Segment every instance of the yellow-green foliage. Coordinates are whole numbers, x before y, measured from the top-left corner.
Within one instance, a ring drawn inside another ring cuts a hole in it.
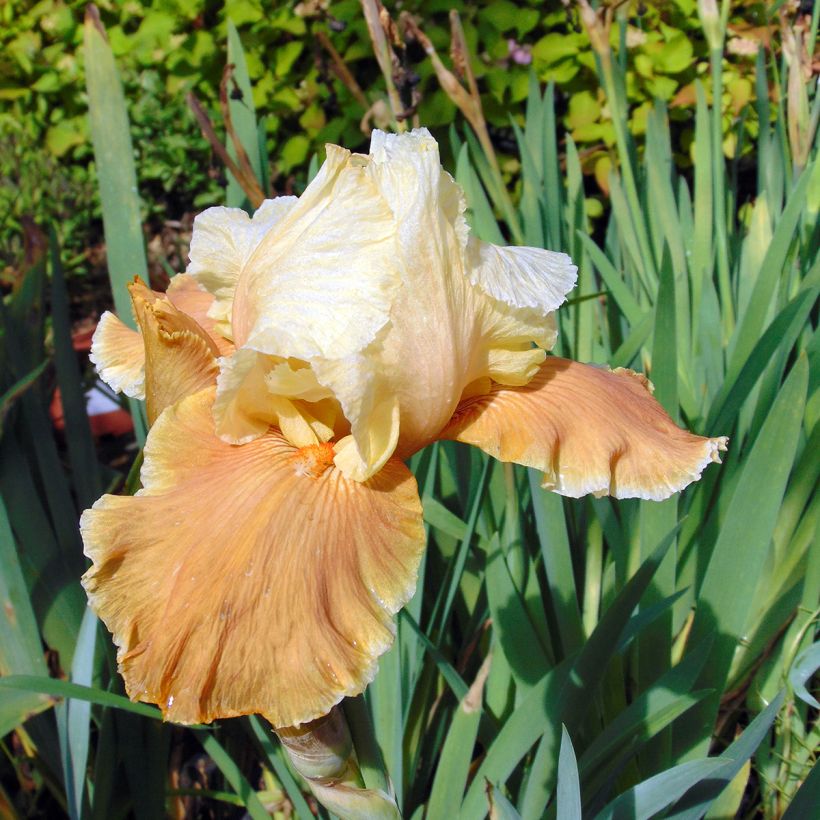
[[[289,174],[302,179],[308,161],[328,141],[355,147],[367,144],[360,125],[367,109],[334,75],[332,61],[315,36],[322,31],[339,52],[371,104],[383,96],[383,81],[375,62],[358,0],[313,0],[284,4],[247,0],[102,0],[98,5],[123,76],[133,130],[138,176],[147,217],[175,217],[219,200],[223,170],[200,133],[184,101],[185,91],[194,90],[218,122],[218,89],[224,63],[227,15],[237,26],[245,48],[256,109],[263,116],[276,188],[286,188]],[[98,215],[88,129],[80,43],[85,0],[8,0],[0,6],[0,213],[0,247],[7,249],[0,265],[12,265],[19,249],[20,216],[30,212],[57,222],[68,250],[82,251],[89,236],[78,227]],[[526,97],[531,69],[541,81],[556,81],[564,123],[580,150],[583,168],[605,190],[615,135],[595,69],[595,57],[576,10],[538,0],[482,0],[465,4],[456,0],[411,0],[400,7],[414,15],[446,61],[450,37],[447,13],[452,7],[460,11],[489,122],[501,152],[513,146],[509,118]],[[687,165],[696,77],[707,80],[708,55],[694,0],[627,4],[616,12],[629,21],[620,44],[618,24],[612,26],[613,41],[626,62],[631,131],[641,135],[654,97],[668,101],[672,120],[682,120],[673,149],[679,164]],[[724,133],[753,93],[754,49],[768,31],[765,3],[735,3],[723,89]],[[432,128],[449,126],[456,114],[420,48],[409,49],[410,69],[419,76],[419,121]],[[503,163],[506,174],[517,174],[517,160]],[[736,148],[733,139],[726,139],[727,153]],[[396,3],[386,4],[397,17]]]

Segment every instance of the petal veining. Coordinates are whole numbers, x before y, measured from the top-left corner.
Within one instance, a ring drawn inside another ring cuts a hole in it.
[[[332,444],[296,449],[274,429],[243,447],[230,446],[212,434],[212,390],[205,390],[166,410],[150,431],[142,476],[144,487],[135,497],[104,496],[82,519],[83,539],[93,565],[83,580],[93,606],[114,634],[120,668],[131,698],[159,704],[166,718],[187,724],[248,713],[263,713],[276,727],[301,724],[328,712],[342,697],[360,693],[375,674],[377,657],[391,645],[394,632],[391,617],[411,596],[425,539],[415,479],[401,463],[392,460],[368,483],[349,482],[332,464]]]
[[[496,458],[533,467],[544,472],[543,487],[574,498],[589,494],[662,500],[698,479],[708,463],[719,460],[719,451],[726,449],[727,438],[703,438],[678,427],[651,395],[648,379],[624,368],[613,371],[549,356],[534,379],[524,387],[513,388],[494,385],[488,395],[465,399],[441,437],[471,443]]]

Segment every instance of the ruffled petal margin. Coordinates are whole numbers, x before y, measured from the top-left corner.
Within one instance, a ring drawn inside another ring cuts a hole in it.
[[[165,408],[216,382],[218,371],[216,357],[218,350],[214,342],[195,320],[179,310],[165,296],[159,296],[144,285],[139,279],[129,286],[135,315],[140,328],[145,349],[145,396],[148,421],[151,425]]]
[[[210,314],[214,301],[214,296],[202,288],[193,276],[182,273],[171,278],[165,294],[169,301],[179,310],[194,319],[210,338],[216,346],[220,356],[227,356],[234,352],[235,345],[221,334],[216,320],[212,318]]]
[[[145,399],[145,352],[141,334],[127,326],[113,313],[106,311],[102,315],[93,336],[90,357],[101,379],[117,393],[121,392],[133,399]]]
[[[533,380],[519,389],[494,384],[489,394],[463,400],[441,437],[475,445],[497,459],[530,466],[545,472],[542,486],[565,496],[578,497],[588,494],[663,500],[699,478],[708,463],[720,461],[718,453],[726,449],[727,439],[698,437],[678,427],[652,396],[648,379],[624,368],[613,371],[549,356]]]
[[[296,449],[273,427],[261,438],[237,448],[215,437],[211,413],[214,391],[209,388],[164,411],[150,432],[142,475],[144,487],[135,497],[103,496],[80,521],[86,552],[94,564],[82,579],[93,607],[114,634],[120,670],[132,699],[159,704],[166,719],[188,724],[249,713],[261,713],[275,726],[299,725],[327,713],[341,698],[359,693],[375,675],[378,657],[393,643],[393,616],[412,594],[425,541],[417,483],[404,465],[392,459],[369,483],[349,482],[332,463],[332,444]]]

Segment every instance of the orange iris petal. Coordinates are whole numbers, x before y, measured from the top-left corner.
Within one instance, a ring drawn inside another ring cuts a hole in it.
[[[493,386],[489,394],[465,399],[440,437],[470,443],[499,459],[537,468],[544,472],[544,487],[574,498],[590,493],[661,500],[696,480],[709,462],[718,461],[718,451],[726,448],[726,438],[701,438],[678,427],[649,392],[647,379],[628,370],[611,371],[555,357],[548,357],[533,380],[524,387]]]
[[[214,300],[214,296],[200,286],[193,276],[186,274],[178,274],[171,279],[166,293],[167,297],[176,308],[194,319],[210,338],[216,346],[220,356],[228,356],[235,350],[234,344],[219,333],[216,321],[208,315]]]
[[[94,564],[83,579],[93,606],[114,634],[121,671],[131,698],[159,704],[166,718],[187,724],[247,713],[262,713],[276,726],[297,725],[323,715],[344,696],[360,693],[375,674],[377,657],[391,645],[394,631],[391,618],[412,594],[424,541],[420,502],[414,478],[402,463],[391,461],[366,484],[348,480],[332,465],[327,445],[297,450],[275,429],[239,448],[215,437],[211,412],[214,390],[205,390],[166,410],[150,431],[142,476],[145,488],[135,497],[104,496],[81,520],[86,552]]]
[[[145,349],[145,386],[146,408],[149,424],[153,423],[163,410],[181,399],[215,383],[218,372],[216,345],[194,319],[179,310],[165,297],[159,296],[138,280],[129,286],[136,317],[141,330]]]

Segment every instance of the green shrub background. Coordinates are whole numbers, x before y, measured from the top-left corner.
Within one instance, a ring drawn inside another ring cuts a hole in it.
[[[264,3],[259,0],[166,0],[114,2],[103,0],[98,5],[123,77],[131,122],[145,218],[156,225],[221,201],[225,175],[185,104],[185,93],[193,89],[217,124],[219,84],[226,55],[226,13],[238,28],[246,52],[257,112],[264,120],[275,188],[283,190],[304,179],[310,158],[328,141],[359,149],[368,143],[360,124],[367,111],[332,73],[329,57],[314,35],[322,30],[346,62],[371,104],[383,97],[384,84],[373,56],[358,0]],[[99,210],[88,126],[81,48],[84,2],[9,0],[0,7],[0,270],[12,278],[23,253],[21,219],[26,213],[55,223],[66,253],[69,272],[84,271],[89,248],[100,239]],[[591,195],[605,190],[615,135],[595,69],[595,57],[576,13],[556,2],[489,0],[467,4],[453,0],[415,0],[400,7],[413,14],[449,64],[449,9],[460,11],[490,123],[508,183],[515,184],[519,167],[510,128],[511,111],[521,120],[531,69],[541,81],[555,81],[565,126],[579,148]],[[695,77],[708,82],[708,55],[694,0],[633,4],[627,36],[627,85],[632,133],[642,135],[653,97],[669,102],[672,121],[677,121],[675,155],[680,167],[689,164]],[[423,51],[410,48],[408,68],[419,76],[419,122],[434,129],[446,129],[457,117],[454,106],[440,88]],[[724,130],[727,135],[740,110],[754,95],[754,54],[730,54],[725,67]],[[729,52],[750,52],[766,34],[764,3],[734,3]],[[729,135],[723,148],[731,155],[738,147]],[[598,200],[589,202],[591,217],[602,211]],[[757,126],[750,118],[745,129],[753,134]]]

